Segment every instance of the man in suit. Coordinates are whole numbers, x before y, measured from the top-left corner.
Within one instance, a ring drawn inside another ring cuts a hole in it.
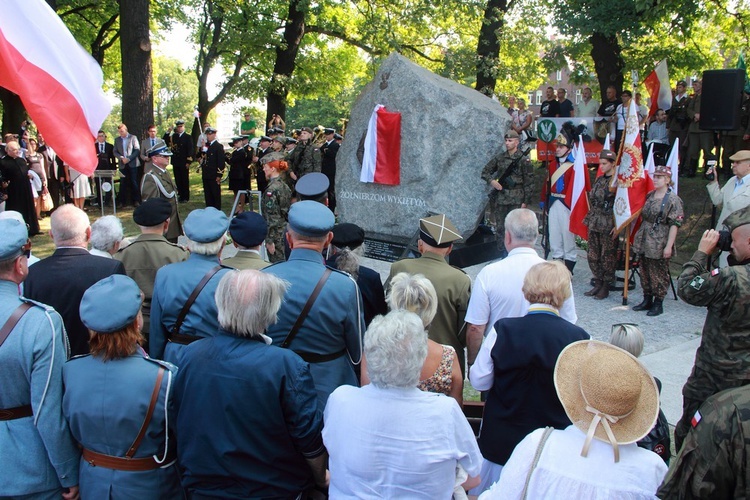
[[[328,177],[329,181],[329,188],[328,192],[329,206],[330,210],[335,213],[336,204],[335,189],[336,163],[336,156],[340,146],[334,139],[335,130],[331,128],[324,128],[325,142],[321,147],[322,159],[322,173]]]
[[[51,216],[51,233],[56,249],[53,255],[41,260],[29,268],[29,273],[24,285],[25,296],[31,299],[54,307],[61,315],[70,341],[72,355],[85,354],[89,352],[89,332],[80,319],[79,310],[80,302],[84,292],[97,281],[113,274],[125,274],[125,269],[120,261],[91,255],[86,249],[90,238],[91,232],[88,216],[81,210],[70,204],[66,204],[57,209]]]
[[[151,169],[152,165],[150,158],[147,153],[147,151],[154,147],[156,143],[161,141],[157,136],[157,131],[156,126],[152,124],[147,129],[147,136],[142,141],[142,147],[140,153],[141,166],[139,168],[139,175],[138,173],[139,185],[142,182],[143,174]]]
[[[438,303],[437,313],[429,329],[429,338],[438,343],[453,346],[457,353],[462,373],[466,375],[464,354],[465,340],[465,317],[469,300],[471,285],[471,279],[461,270],[448,264],[446,260],[452,249],[453,242],[461,239],[461,235],[451,221],[444,215],[437,215],[419,220],[420,229],[418,247],[421,257],[414,259],[407,259],[396,262],[392,265],[389,276],[385,284],[386,292],[390,287],[390,281],[398,273],[422,274],[432,283],[437,293]]]
[[[134,206],[140,205],[140,188],[138,180],[138,176],[139,156],[140,146],[137,138],[129,133],[126,125],[121,123],[118,127],[119,137],[115,138],[114,149],[115,156],[118,158],[119,168],[120,172],[125,176],[125,182],[120,184],[121,189],[120,193],[123,206],[128,204],[128,192]]]
[[[97,139],[95,143],[95,149],[98,161],[96,169],[103,171],[115,171],[117,168],[117,162],[114,153],[114,148],[113,144],[106,142],[106,133],[102,130],[98,130]],[[102,178],[96,178],[96,202],[102,199],[101,190]],[[103,195],[105,205],[108,205],[111,201],[112,195],[111,191]]]
[[[221,181],[226,164],[226,157],[223,145],[216,139],[217,129],[209,127],[205,129],[207,139],[206,146],[206,155],[204,164],[202,168],[202,178],[206,207],[213,207],[221,211]]]
[[[175,130],[170,137],[168,144],[172,151],[172,162],[174,178],[177,188],[180,203],[189,201],[190,196],[189,181],[189,165],[193,159],[193,143],[192,138],[189,134],[185,133],[185,123],[182,119],[175,122]]]

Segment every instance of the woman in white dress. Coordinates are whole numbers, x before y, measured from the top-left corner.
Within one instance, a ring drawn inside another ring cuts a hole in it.
[[[92,193],[88,177],[70,166],[66,164],[64,165],[66,181],[71,184],[71,197],[75,206],[83,210],[85,199],[93,194]]]

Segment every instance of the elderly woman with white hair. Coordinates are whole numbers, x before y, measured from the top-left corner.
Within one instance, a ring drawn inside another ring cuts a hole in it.
[[[329,398],[324,412],[325,422],[323,439],[330,456],[329,467],[331,476],[330,499],[357,497],[447,499],[452,497],[457,464],[462,466],[472,481],[478,475],[482,460],[471,428],[456,401],[438,394],[420,391],[416,387],[427,353],[427,335],[420,319],[415,313],[399,310],[374,319],[366,333],[364,350],[368,360],[367,370],[371,383],[361,388],[344,385],[336,389]]]
[[[552,374],[559,353],[570,343],[591,338],[584,330],[562,318],[559,311],[563,303],[571,294],[571,274],[560,261],[538,263],[530,268],[524,279],[522,290],[525,298],[531,305],[526,316],[500,319],[488,333],[470,373],[470,381],[475,389],[488,392],[478,444],[485,459],[482,469],[482,484],[469,493],[479,494],[495,482],[514,448],[528,433],[540,427],[549,426],[562,429],[568,425],[569,421],[555,393]]]
[[[113,258],[113,256],[119,249],[124,236],[123,227],[121,221],[115,216],[109,215],[100,218],[91,224],[91,236],[89,242],[92,248],[88,251],[93,255],[108,258]]]
[[[308,490],[324,491],[326,487],[326,455],[321,436],[322,418],[309,365],[290,350],[271,345],[271,338],[262,333],[276,320],[288,283],[273,275],[253,270],[232,271],[222,277],[215,294],[220,328],[215,336],[191,344],[179,353],[179,372],[175,382],[177,453],[182,472],[182,483],[190,498],[307,498]]]
[[[463,378],[455,349],[451,346],[440,344],[428,338],[428,353],[420,374],[418,388],[425,391],[445,394],[454,398],[461,406],[463,402]],[[419,315],[425,329],[429,330],[429,326],[437,311],[437,295],[434,287],[428,279],[420,274],[399,273],[392,279],[387,300],[390,310],[406,310]],[[362,361],[361,383],[366,386],[370,381],[367,371],[367,361],[365,356]]]

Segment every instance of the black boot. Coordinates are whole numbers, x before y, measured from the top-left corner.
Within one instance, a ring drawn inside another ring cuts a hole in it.
[[[585,296],[593,296],[597,294],[602,287],[603,286],[602,280],[596,279],[594,279],[593,288],[590,290],[584,293]]]
[[[653,296],[651,295],[644,295],[643,301],[639,304],[631,308],[635,311],[640,311],[649,310],[652,308],[653,302]]]
[[[659,298],[654,298],[652,307],[650,309],[647,314],[647,316],[657,316],[662,314],[663,312],[663,299]]]
[[[568,260],[564,260],[564,263],[568,270],[570,271],[571,275],[573,275],[573,270],[576,264],[576,261]]]

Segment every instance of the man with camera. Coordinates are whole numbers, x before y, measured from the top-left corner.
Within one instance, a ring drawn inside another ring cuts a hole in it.
[[[707,189],[712,202],[716,206],[721,208],[721,212],[717,221],[716,230],[722,229],[725,220],[732,213],[750,205],[750,150],[741,150],[730,157],[732,173],[735,174],[727,182],[723,188],[719,188],[715,156],[711,166],[711,160],[707,161],[708,167],[705,177],[710,181],[707,185]],[[728,249],[721,252],[720,261],[720,267],[726,267],[728,262]]]
[[[729,215],[724,222],[727,231],[718,231],[711,229],[705,231],[693,256],[683,267],[683,271],[679,278],[679,295],[686,302],[693,305],[707,307],[708,311],[702,333],[701,343],[696,354],[694,368],[683,389],[683,414],[675,429],[675,445],[678,452],[693,422],[699,407],[707,398],[723,390],[750,384],[750,207],[746,207]],[[708,270],[708,257],[718,248],[726,251],[730,249],[737,264],[719,269]]]

